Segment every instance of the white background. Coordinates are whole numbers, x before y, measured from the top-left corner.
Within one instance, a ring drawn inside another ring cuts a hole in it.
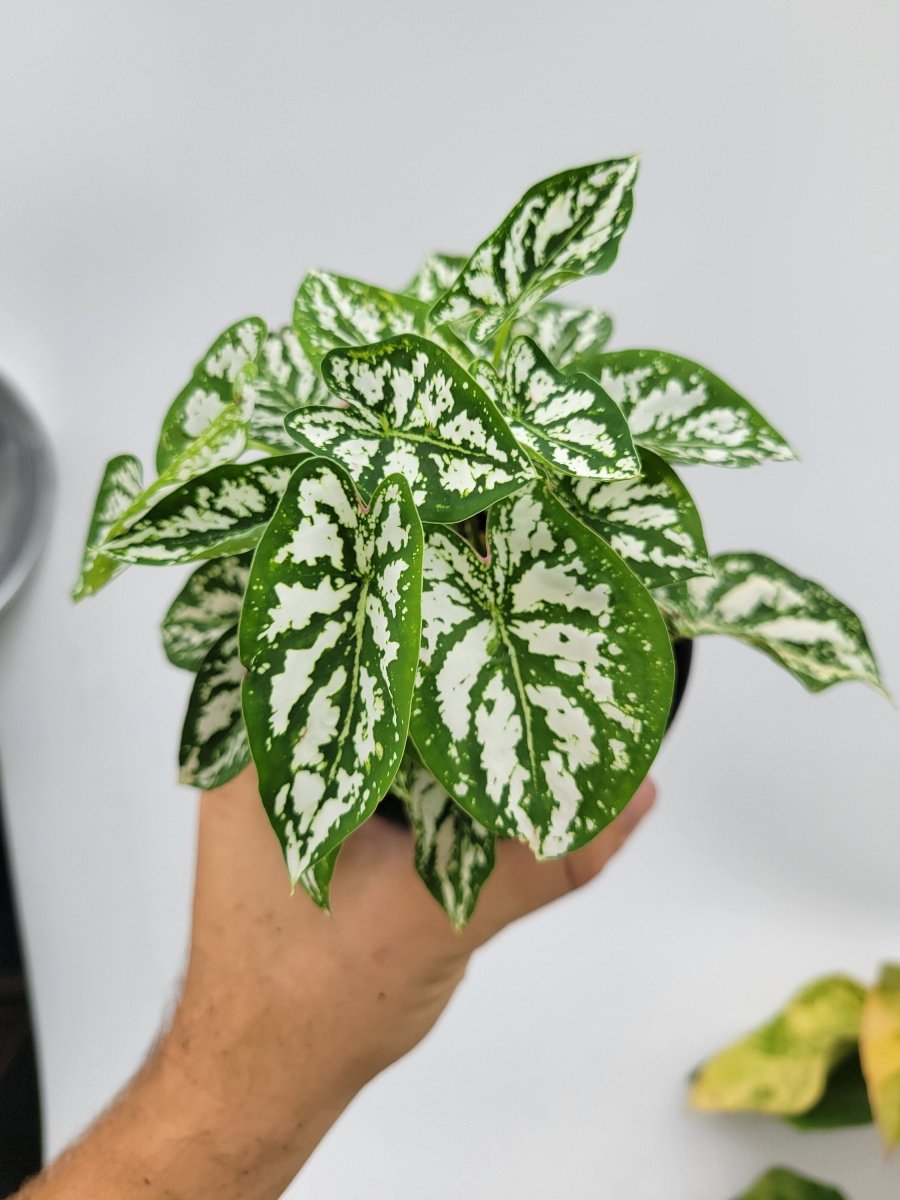
[[[100,598],[73,609],[66,600],[102,461],[126,449],[149,457],[160,415],[215,332],[248,311],[284,320],[300,276],[313,263],[398,286],[429,248],[471,249],[530,182],[569,165],[639,150],[645,154],[633,222],[614,272],[570,292],[609,306],[618,319],[616,346],[659,345],[703,360],[756,400],[799,448],[804,462],[743,472],[690,471],[712,548],[759,548],[826,582],[864,613],[891,682],[899,684],[897,382],[900,13],[894,0],[856,2],[512,3],[40,2],[0,3],[0,366],[42,413],[59,456],[59,496],[52,546],[28,594],[0,623],[0,729],[6,801],[36,993],[49,1148],[56,1151],[93,1115],[138,1063],[171,1000],[183,960],[193,852],[195,799],[174,783],[174,751],[189,679],[164,663],[155,626],[179,580],[167,571],[133,570]],[[626,853],[597,886],[509,932],[479,958],[435,1036],[361,1096],[323,1146],[290,1196],[320,1200],[443,1200],[460,1195],[506,1200],[725,1200],[771,1162],[789,1162],[846,1186],[855,1200],[885,1200],[900,1188],[900,1163],[885,1164],[872,1130],[804,1136],[765,1120],[699,1118],[684,1110],[684,1076],[705,1053],[764,1016],[806,977],[839,967],[871,978],[881,959],[900,956],[900,813],[897,711],[858,684],[813,697],[752,650],[708,640],[700,645],[687,706],[657,766],[662,803]]]

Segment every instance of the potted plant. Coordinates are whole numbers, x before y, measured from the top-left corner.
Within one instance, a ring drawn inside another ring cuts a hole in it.
[[[543,859],[563,855],[592,839],[625,805],[650,767],[666,729],[675,683],[673,643],[705,634],[728,633],[766,652],[814,692],[847,678],[882,686],[864,631],[856,616],[822,587],[755,553],[708,554],[697,509],[674,466],[746,467],[795,457],[783,437],[734,389],[694,361],[653,349],[609,350],[612,322],[604,312],[547,299],[565,284],[610,268],[630,218],[638,159],[621,158],[562,172],[533,186],[469,258],[433,254],[399,293],[316,269],[302,280],[290,325],[271,331],[255,316],[229,327],[205,353],[164,417],[152,481],[130,454],[111,460],[103,476],[74,596],[91,596],[129,565],[197,564],[162,623],[169,660],[196,674],[181,742],[181,779],[214,788],[254,759],[263,800],[292,878],[323,907],[339,847],[389,793],[403,802],[416,837],[416,867],[455,925],[463,926],[492,867],[495,837],[522,839]]]

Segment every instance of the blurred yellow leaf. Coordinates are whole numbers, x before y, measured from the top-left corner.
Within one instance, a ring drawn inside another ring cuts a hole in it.
[[[860,1038],[860,1055],[874,1117],[887,1148],[893,1148],[900,1143],[900,964],[884,966],[878,983],[867,995],[863,1009]]]
[[[858,1040],[865,989],[855,981],[845,976],[828,976],[805,986],[771,1021],[717,1054],[699,1068],[692,1082],[690,1102],[696,1109],[718,1111],[754,1111],[783,1116],[805,1113],[823,1097],[830,1070],[854,1051]]]

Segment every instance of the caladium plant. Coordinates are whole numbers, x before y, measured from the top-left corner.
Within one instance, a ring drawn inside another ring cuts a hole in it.
[[[291,878],[324,907],[339,846],[391,792],[408,810],[418,870],[455,925],[464,925],[493,866],[495,837],[522,839],[542,858],[564,855],[593,838],[625,805],[655,759],[674,694],[673,640],[723,632],[765,651],[813,691],[850,678],[882,687],[860,620],[824,588],[753,552],[709,555],[696,505],[672,464],[743,467],[795,457],[785,440],[743,396],[697,362],[653,349],[609,350],[612,322],[606,312],[547,299],[564,284],[611,268],[630,218],[638,160],[624,157],[567,171],[534,185],[469,258],[435,253],[399,293],[322,270],[311,270],[298,289],[290,325],[270,331],[256,316],[237,322],[216,339],[166,412],[150,483],[133,456],[114,458],[104,472],[74,596],[91,596],[130,564],[198,564],[162,622],[169,660],[196,674],[180,748],[181,779],[206,789],[222,784],[253,759],[264,805],[282,846]]]

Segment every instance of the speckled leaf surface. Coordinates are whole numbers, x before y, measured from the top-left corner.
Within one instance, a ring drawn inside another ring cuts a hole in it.
[[[463,256],[435,252],[427,257],[403,292],[421,302],[431,304],[452,285],[468,260]]]
[[[258,376],[248,385],[252,390],[255,400],[250,425],[250,443],[276,452],[292,452],[297,447],[284,428],[284,420],[289,413],[306,404],[328,404],[333,402],[325,386],[305,352],[293,327],[289,326],[268,334],[258,365]]]
[[[342,848],[342,843],[325,855],[306,871],[302,872],[295,884],[299,884],[307,894],[320,909],[330,913],[330,887],[338,857]]]
[[[107,544],[108,552],[123,561],[148,565],[171,565],[253,549],[271,517],[294,469],[304,456],[295,454],[268,458],[244,464],[227,463],[192,479],[166,495],[147,513]]]
[[[400,334],[425,331],[427,306],[409,296],[388,291],[360,281],[314,269],[305,277],[296,296],[294,310],[294,325],[307,356],[317,367],[328,352],[335,348],[365,346]]]
[[[565,506],[612,546],[648,588],[655,588],[698,575],[708,575],[711,569],[700,517],[690,494],[671,468],[655,455],[645,450],[640,453],[641,477],[611,482],[557,476],[553,485],[555,493]]]
[[[244,671],[238,652],[237,626],[233,625],[210,649],[199,667],[190,699],[182,733],[180,752],[180,782],[206,790],[221,786],[237,775],[250,761],[250,751],[241,711],[241,687]]]
[[[613,334],[613,322],[609,314],[597,308],[580,308],[545,300],[517,319],[513,326],[513,336],[529,336],[558,368],[589,371]]]
[[[757,648],[788,669],[808,689],[815,692],[845,680],[858,680],[885,691],[861,621],[851,610],[819,584],[802,577],[769,558],[750,552],[728,552],[712,557],[713,576],[695,579],[656,591],[657,600],[678,635],[691,637],[717,633],[733,636]]]
[[[774,1167],[760,1176],[749,1189],[741,1194],[736,1200],[849,1200],[844,1193],[827,1184],[783,1167]]]
[[[255,364],[266,338],[266,324],[258,317],[250,317],[236,323],[219,336],[195,367],[189,382],[172,403],[164,420],[157,449],[156,462],[158,472],[163,472],[229,405],[240,404],[243,381],[256,372]]]
[[[587,842],[622,809],[646,774],[663,736],[673,688],[672,650],[666,627],[649,593],[613,551],[560,505],[541,484],[536,484],[492,507],[488,525],[490,561],[482,561],[461,538],[442,528],[428,529],[423,574],[423,639],[410,734],[422,761],[471,815],[496,834],[525,841],[541,859],[559,856]]]
[[[77,601],[94,594],[125,567],[99,551],[111,529],[142,491],[142,468],[138,459],[131,455],[120,455],[110,460],[106,465],[97,494],[88,532],[80,571],[72,592],[72,598]]]
[[[583,374],[559,372],[531,338],[521,337],[514,341],[506,358],[504,375],[502,380],[488,363],[480,360],[473,365],[472,374],[498,407],[519,443],[542,462],[570,475],[602,480],[623,479],[640,473],[640,464],[625,417],[619,408],[594,380]]]
[[[462,929],[473,914],[482,887],[494,867],[494,836],[455,803],[446,790],[429,771],[412,757],[406,755],[391,790],[404,801],[415,838],[415,861],[417,871],[430,892],[447,913],[455,928]]]
[[[203,564],[191,574],[168,610],[162,624],[163,647],[169,662],[180,668],[197,671],[214,644],[230,629],[237,626],[249,574],[250,554],[213,559]]]
[[[552,291],[579,278],[607,270],[615,260],[620,239],[627,226],[632,206],[632,189],[638,170],[637,158],[621,158],[566,171],[534,185],[471,256],[454,284],[435,304],[430,315],[434,323],[454,322],[477,316],[471,335],[477,343],[486,340],[518,312],[524,312]]]
[[[756,1111],[776,1115],[789,1115],[807,1112],[823,1098],[830,1070],[856,1050],[866,989],[846,976],[829,976],[806,986],[770,1021],[746,1037],[740,1039],[704,1063],[693,1078],[690,1097],[693,1108],[711,1111]]]
[[[286,423],[290,434],[303,449],[333,458],[349,471],[363,496],[369,496],[380,480],[395,472],[406,477],[424,521],[452,522],[465,519],[522,485],[530,468],[506,424],[482,389],[444,350],[429,340],[411,335],[361,349],[331,352],[322,363],[323,374],[331,391],[347,403],[345,409],[308,407],[292,415]]]
[[[293,882],[369,817],[395,776],[404,750],[420,632],[421,527],[407,483],[397,476],[385,480],[375,492],[368,513],[361,512],[351,481],[343,471],[323,459],[308,459],[297,468],[254,556],[240,627],[241,657],[250,671],[244,685],[244,714],[263,801],[281,843]]]
[[[878,983],[867,995],[863,1010],[860,1040],[860,1056],[867,1084],[872,1113],[886,1147],[893,1150],[900,1142],[900,965],[890,964],[883,968]]]
[[[745,398],[703,366],[682,357],[656,350],[624,350],[600,356],[592,367],[600,384],[626,413],[635,441],[671,461],[686,464],[702,463],[732,467],[747,467],[766,461],[792,461],[796,456],[783,438]]]

